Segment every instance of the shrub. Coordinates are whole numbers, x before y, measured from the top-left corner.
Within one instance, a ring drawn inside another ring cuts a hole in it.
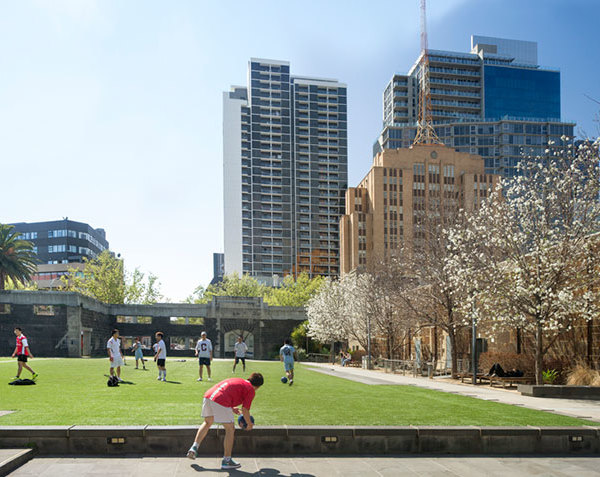
[[[351,354],[352,361],[356,361],[360,362],[362,361],[362,357],[367,355],[365,354],[367,354],[365,350],[360,349],[358,350],[350,351],[350,356]]]
[[[554,369],[548,369],[544,371],[543,372],[542,374],[543,378],[543,383],[548,384],[552,385],[557,379],[559,375],[559,373]]]
[[[568,374],[567,381],[567,385],[585,386],[596,385],[600,385],[600,374],[595,370],[591,369],[585,365],[581,364],[577,364]]]

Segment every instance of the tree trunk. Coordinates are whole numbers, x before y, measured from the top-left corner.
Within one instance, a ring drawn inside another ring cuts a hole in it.
[[[543,385],[543,374],[542,376],[543,368],[543,332],[542,325],[538,318],[537,322],[535,350],[535,376],[537,385]]]
[[[4,290],[5,288],[5,276],[4,272],[0,271],[0,290]]]
[[[457,369],[457,361],[456,338],[456,332],[453,327],[449,327],[448,334],[450,338],[451,350],[451,375],[453,379],[456,379],[458,374]]]

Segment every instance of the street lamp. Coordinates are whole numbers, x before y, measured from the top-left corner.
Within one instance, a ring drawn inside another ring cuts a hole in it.
[[[472,371],[473,375],[472,382],[475,386],[477,383],[477,368],[478,368],[476,347],[477,339],[476,335],[477,333],[477,328],[475,314],[475,301],[473,297],[472,308]]]
[[[367,314],[367,369],[371,369],[371,327],[370,314]]]

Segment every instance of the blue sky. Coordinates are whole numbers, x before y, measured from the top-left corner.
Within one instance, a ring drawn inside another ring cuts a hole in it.
[[[106,229],[111,248],[124,256],[128,268],[140,267],[159,276],[165,296],[178,301],[212,279],[212,252],[222,251],[222,93],[232,84],[245,84],[248,58],[255,57],[290,60],[292,74],[337,78],[348,85],[349,119],[349,185],[355,185],[370,168],[372,144],[381,128],[381,91],[394,72],[406,73],[419,53],[419,23],[418,0],[368,1],[248,1],[54,0],[0,0],[0,180],[2,195],[0,222],[55,220],[65,216]],[[593,0],[429,0],[428,5],[429,47],[468,52],[471,34],[537,41],[540,64],[561,68],[563,119],[575,121],[589,135],[598,135],[598,124],[593,120],[600,106],[586,98],[586,94],[600,101],[597,20],[600,16],[600,2]]]

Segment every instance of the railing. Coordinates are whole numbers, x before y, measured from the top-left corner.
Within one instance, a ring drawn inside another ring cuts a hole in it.
[[[383,368],[386,373],[390,373],[406,375],[410,375],[414,377],[421,376],[443,376],[451,374],[451,367],[446,365],[446,361],[444,360],[429,362],[422,360],[420,363],[415,360],[406,360],[382,359]],[[471,363],[469,359],[457,359],[457,373],[461,373],[470,372]]]
[[[306,356],[305,361],[314,362],[318,362],[325,363],[330,361],[330,354],[308,353]]]

